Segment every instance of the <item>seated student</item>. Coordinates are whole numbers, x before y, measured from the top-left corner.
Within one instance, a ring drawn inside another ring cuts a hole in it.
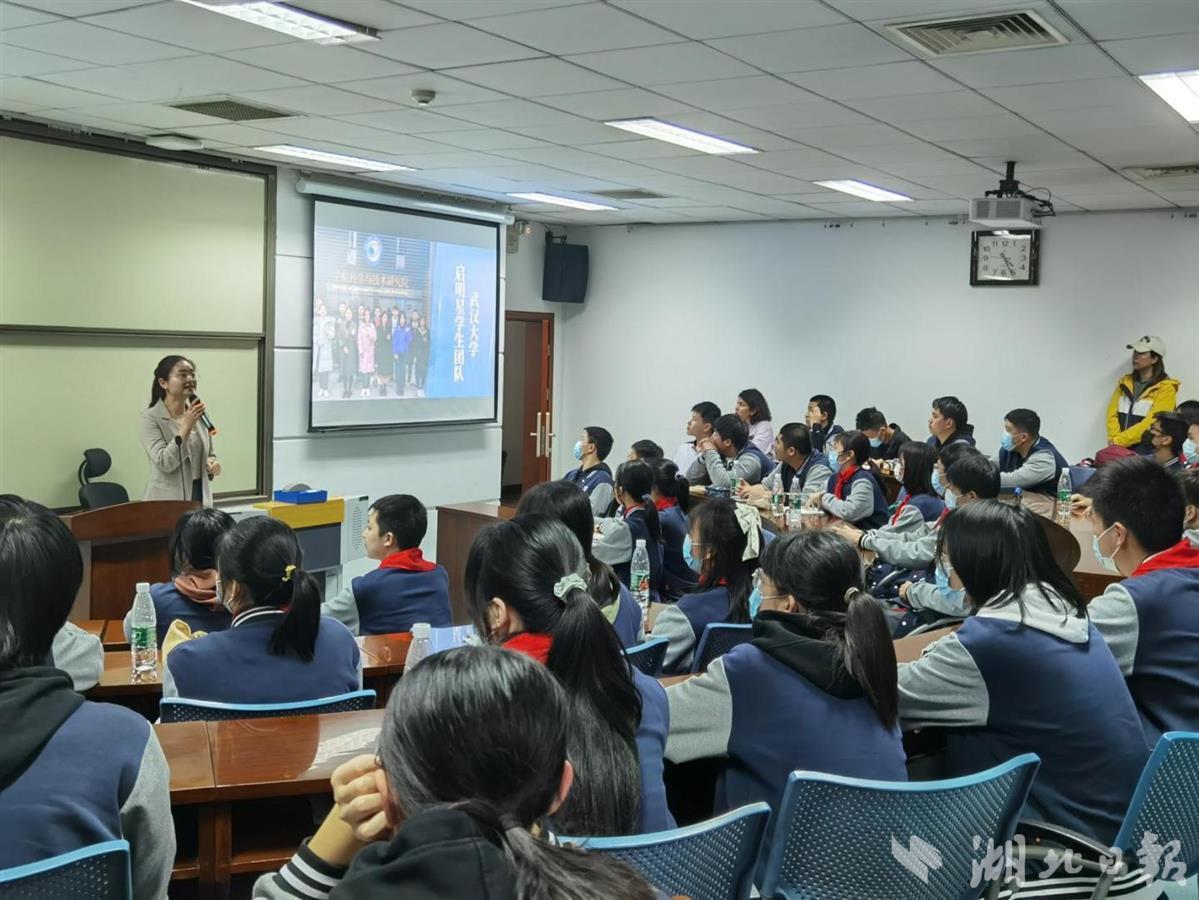
[[[1188,424],[1185,418],[1179,413],[1168,412],[1157,415],[1149,429],[1150,444],[1152,448],[1152,457],[1158,464],[1167,469],[1186,467],[1185,443],[1188,438]]]
[[[651,574],[650,579],[651,597],[659,594],[662,587],[662,566],[663,536],[660,519],[652,496],[655,480],[653,468],[647,462],[635,461],[621,464],[617,471],[615,486],[615,499],[621,505],[618,516],[599,519],[596,524],[597,538],[593,544],[595,557],[612,566],[623,585],[631,587],[631,560],[638,540],[644,540],[649,557]]]
[[[1164,731],[1199,731],[1199,550],[1183,537],[1187,503],[1176,476],[1147,459],[1135,457],[1103,466],[1089,482],[1094,553],[1106,570],[1127,576],[1090,602],[1087,608],[1090,619],[1106,640],[1127,680],[1150,747]]]
[[[937,461],[937,453],[927,444],[909,441],[899,448],[894,476],[902,485],[897,498],[898,507],[889,520],[889,527],[900,529],[917,522],[933,522],[939,520],[945,511],[945,503],[933,488],[932,477]]]
[[[450,898],[494,898],[608,900],[615,897],[651,900],[656,894],[635,874],[612,856],[575,849],[544,839],[558,810],[573,795],[575,770],[568,755],[571,702],[560,684],[547,671],[524,656],[488,647],[462,647],[432,656],[401,679],[387,704],[377,754],[361,755],[339,766],[331,778],[336,804],[314,836],[303,844],[279,873],[261,876],[252,892],[256,900],[317,899],[326,897],[443,900]]]
[[[928,429],[931,435],[926,442],[938,451],[954,443],[965,442],[974,447],[973,426],[968,424],[968,412],[964,403],[954,396],[945,396],[933,400],[932,409],[928,423]]]
[[[850,543],[827,531],[802,531],[781,536],[766,547],[758,577],[761,605],[753,621],[753,639],[712,662],[705,673],[667,688],[671,719],[665,758],[676,763],[714,755],[729,758],[717,789],[716,813],[761,800],[777,809],[789,775],[794,769],[889,781],[907,781],[906,758],[898,725],[895,652],[883,612],[863,588],[861,564]]]
[[[871,449],[870,455],[871,459],[884,460],[893,460],[898,458],[900,448],[911,439],[894,423],[888,423],[886,417],[876,408],[871,407],[861,410],[857,415],[855,421],[855,429],[865,434],[869,440]]]
[[[693,406],[686,427],[686,433],[691,439],[682,443],[676,451],[673,459],[680,472],[686,473],[699,456],[696,442],[712,437],[714,424],[721,415],[720,408],[712,402],[704,401]]]
[[[698,575],[696,587],[676,604],[661,610],[654,624],[651,638],[666,637],[669,642],[662,670],[668,674],[690,671],[694,651],[707,625],[715,623],[746,623],[754,615],[749,605],[753,574],[757,567],[761,542],[760,517],[753,507],[726,500],[709,500],[696,508],[690,518],[690,532],[684,546],[684,554]]]
[[[567,473],[563,480],[577,485],[589,496],[593,512],[597,516],[606,515],[613,497],[613,478],[611,470],[604,461],[612,450],[613,438],[607,430],[598,426],[589,426],[583,430],[581,439],[574,444],[573,453],[580,466]]]
[[[833,436],[840,433],[844,430],[841,426],[834,424],[837,408],[835,400],[829,395],[819,394],[810,398],[806,415],[806,420],[810,430],[810,438],[813,449],[818,453],[826,453],[826,441]]]
[[[741,391],[737,398],[734,412],[746,426],[749,443],[768,456],[772,450],[774,442],[774,433],[771,421],[771,413],[765,397],[758,389],[752,388]]]
[[[151,584],[150,593],[155,609],[158,647],[162,648],[173,621],[182,621],[193,631],[215,632],[230,628],[231,615],[216,597],[216,547],[221,537],[235,525],[233,518],[223,510],[207,507],[185,512],[178,520],[171,541],[173,581]],[[131,637],[132,609],[124,617],[123,628],[126,641]]]
[[[163,696],[231,703],[278,703],[314,700],[361,689],[361,656],[353,635],[340,622],[320,615],[320,594],[314,578],[302,568],[302,553],[295,534],[284,522],[268,517],[253,517],[238,522],[219,542],[217,596],[233,616],[230,629],[177,643],[165,656],[163,667]]]
[[[627,455],[627,461],[642,460],[647,462],[651,462],[664,458],[664,452],[661,446],[651,440],[644,439],[636,442],[632,445]]]
[[[659,515],[663,541],[663,600],[670,602],[676,601],[696,584],[696,575],[687,562],[683,554],[683,547],[690,528],[687,512],[690,501],[690,484],[671,460],[659,460],[654,465],[654,488],[651,495]]]
[[[739,496],[759,505],[769,504],[772,493],[780,491],[789,494],[798,487],[801,503],[826,487],[831,471],[827,465],[827,458],[823,453],[813,452],[809,427],[801,423],[788,423],[781,428],[774,442],[774,456],[778,463],[775,469],[763,483],[756,485],[743,484],[738,491]]]
[[[1192,468],[1199,467],[1199,401],[1186,401],[1178,405],[1177,412],[1182,415],[1188,427],[1186,440],[1183,442],[1182,453],[1185,465]]]
[[[76,691],[84,692],[97,685],[104,668],[104,649],[99,636],[88,632],[68,621],[64,623],[54,636],[47,664],[64,672],[70,677]]]
[[[580,835],[621,835],[675,827],[665,800],[662,754],[669,725],[669,713],[662,685],[629,665],[613,630],[586,589],[584,551],[562,523],[530,514],[480,531],[469,551],[465,572],[466,604],[479,634],[489,642],[527,655],[546,665],[562,684],[573,701],[567,752],[575,771],[575,790],[553,819],[556,833]]]
[[[582,548],[587,565],[588,591],[615,630],[623,646],[627,648],[641,643],[644,637],[643,613],[626,586],[622,584],[611,567],[593,556],[592,545],[595,534],[594,520],[588,499],[569,484],[559,481],[539,484],[523,495],[517,509],[517,515],[540,515],[562,522],[574,535]]]
[[[65,673],[45,664],[54,636],[63,627],[83,579],[83,562],[77,543],[61,520],[43,506],[10,495],[0,496],[0,729],[0,870],[26,865],[105,841],[123,839],[130,843],[133,897],[164,899],[174,862],[176,845],[170,807],[168,767],[156,734],[144,717],[117,705],[84,701]]]
[[[1175,474],[1182,487],[1185,505],[1184,528],[1184,536],[1195,548],[1199,549],[1199,469],[1187,469]]]
[[[1029,409],[1013,409],[1004,417],[1004,432],[997,458],[1001,473],[1001,489],[1009,492],[1020,487],[1025,501],[1035,513],[1051,517],[1062,470],[1070,468],[1068,462],[1050,441],[1040,434],[1041,420],[1037,413]]]
[[[710,484],[717,487],[731,488],[735,479],[738,483],[757,484],[773,471],[775,464],[754,445],[748,442],[748,432],[743,422],[735,414],[726,414],[717,419],[712,436],[697,443],[700,455],[685,474],[690,484]]]
[[[423,503],[414,496],[403,494],[379,497],[369,507],[367,526],[362,535],[367,557],[380,561],[378,568],[368,574],[354,578],[338,595],[321,604],[321,614],[341,621],[352,633],[365,635],[408,632],[415,623],[427,623],[434,627],[449,627],[452,623],[449,600],[449,578],[444,567],[424,559],[420,546],[427,532],[427,514]]]
[[[904,728],[944,727],[948,735],[948,761],[952,775],[974,773],[1026,752],[1037,753],[1042,761],[1021,818],[1041,820],[1072,829],[1108,846],[1114,838],[1149,752],[1135,708],[1119,668],[1097,630],[1088,622],[1086,606],[1071,578],[1055,563],[1045,533],[1031,510],[987,499],[948,515],[941,529],[938,558],[953,588],[964,590],[973,613],[957,631],[931,643],[919,660],[899,665],[899,712]]]
[[[860,431],[840,432],[829,439],[828,452],[831,473],[824,492],[814,493],[806,504],[813,508],[822,508],[831,515],[857,528],[868,529],[881,527],[887,520],[889,507],[881,487],[873,473],[862,467],[869,457],[869,441]]]

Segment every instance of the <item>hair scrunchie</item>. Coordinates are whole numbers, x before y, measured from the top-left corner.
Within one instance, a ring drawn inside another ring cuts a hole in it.
[[[290,564],[285,566],[284,573],[280,581],[287,582],[291,581],[293,574],[298,566]]]
[[[575,573],[571,573],[559,579],[555,584],[553,590],[554,595],[558,600],[563,600],[567,592],[573,588],[577,588],[583,590],[587,590],[587,582],[579,575]]]
[[[742,557],[742,561],[754,559],[759,556],[760,548],[760,541],[761,517],[759,511],[749,504],[739,503],[735,507],[735,515],[738,525],[746,537],[746,547]]]

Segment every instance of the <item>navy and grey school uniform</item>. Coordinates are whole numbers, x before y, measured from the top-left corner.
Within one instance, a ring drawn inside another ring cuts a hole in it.
[[[212,607],[194,601],[180,592],[172,582],[151,584],[150,593],[155,609],[158,646],[161,647],[173,621],[179,620],[187,624],[192,632],[201,631],[208,633],[227,630],[232,622],[232,615],[220,604]],[[123,629],[126,640],[130,639],[133,613],[131,609],[124,618]]]
[[[919,522],[935,522],[944,514],[946,507],[944,500],[935,494],[926,494],[908,495],[906,488],[901,488],[896,501],[899,505],[896,510],[891,516],[886,527],[898,527],[903,521],[911,521],[913,514],[919,515]]]
[[[919,660],[899,666],[899,704],[905,729],[933,726],[948,728],[948,760],[953,774],[974,773],[1026,752],[1037,753],[1042,761],[1021,818],[1042,820],[1076,830],[1107,846],[1114,839],[1149,753],[1135,705],[1117,663],[1098,630],[1089,621],[1053,608],[1034,585],[1022,595],[1024,612],[1014,600],[1003,607],[983,607],[955,632],[930,645]]]
[[[689,590],[693,588],[697,580],[697,575],[684,558],[682,548],[690,528],[688,517],[676,502],[658,509],[659,518],[663,537],[663,599],[676,600]]]
[[[899,726],[885,727],[860,684],[840,664],[836,647],[806,615],[764,610],[753,621],[753,639],[713,661],[705,673],[666,689],[670,710],[670,728],[665,757],[676,764],[703,757],[728,757],[728,764],[717,787],[716,813],[761,800],[777,809],[789,775],[794,769],[889,781],[906,781],[906,760]]]
[[[939,440],[935,435],[931,435],[925,442],[926,444],[939,452],[941,450],[950,445],[964,442],[971,446],[975,446],[974,429],[974,425],[966,425],[957,429],[944,441]]]
[[[844,433],[842,426],[833,423],[826,431],[822,426],[816,425],[809,426],[809,434],[812,447],[814,452],[819,453],[825,453],[826,444],[828,440],[838,434]]]
[[[928,569],[935,561],[940,526],[945,513],[930,523],[917,518],[916,513],[906,514],[903,528],[890,525],[863,533],[861,540],[861,549],[872,550],[880,560],[896,567],[916,571]],[[924,610],[948,616],[964,617],[970,613],[963,594],[947,595],[931,580],[912,582],[904,604],[912,610]]]
[[[772,491],[779,488],[784,493],[789,494],[798,480],[801,504],[816,493],[824,491],[831,473],[824,454],[812,453],[797,470],[785,463],[779,463],[770,476]]]
[[[824,509],[832,515],[862,530],[879,528],[888,521],[888,502],[878,482],[868,470],[858,468],[841,485],[838,493],[838,473],[831,473],[821,503]]]
[[[1068,469],[1069,464],[1053,444],[1043,437],[1039,437],[1025,457],[1012,450],[1000,449],[998,456],[1001,489],[1009,491],[1019,487],[1023,491],[1056,496],[1058,480],[1063,469]]]
[[[650,563],[650,581],[651,595],[656,596],[661,590],[663,571],[662,545],[650,537],[644,506],[626,508],[621,516],[602,519],[596,524],[599,532],[593,543],[593,556],[613,567],[621,583],[630,586],[630,565],[637,539],[645,541]]]
[[[663,670],[667,675],[690,671],[694,652],[708,624],[730,622],[728,586],[718,585],[685,595],[675,604],[659,611],[651,633],[652,638],[666,637],[669,642],[664,658]]]
[[[1199,731],[1199,550],[1186,539],[1146,560],[1128,579],[1109,586],[1102,595],[1088,604],[1089,618],[1105,639],[1121,669],[1138,710],[1148,743],[1152,746],[1164,731]]]
[[[668,807],[663,778],[665,749],[670,728],[670,710],[665,690],[658,680],[633,668],[634,682],[642,701],[641,717],[635,736],[640,771],[641,797],[639,816],[639,833],[648,833],[672,829],[677,825]]]
[[[64,673],[44,666],[0,672],[0,717],[6,732],[0,751],[0,870],[25,865],[106,841],[124,839],[131,845],[132,895],[140,900],[165,898],[176,851],[169,796],[170,775],[163,751],[149,722],[140,715],[116,705],[83,701]]]
[[[90,689],[98,683],[104,667],[104,650],[99,637],[84,630],[70,622],[66,622],[54,637],[48,664],[64,672],[71,678],[74,690],[82,692]]]
[[[167,656],[163,668],[163,696],[231,703],[282,703],[314,700],[362,689],[361,655],[355,638],[344,625],[332,618],[321,617],[312,659],[308,663],[293,654],[276,655],[269,652],[270,639],[285,612],[274,608],[253,608],[234,617],[231,628],[177,644]]]
[[[636,646],[642,642],[644,636],[642,611],[632,596],[628,587],[621,583],[617,601],[604,609],[606,615],[611,610],[613,616],[611,623],[622,645],[626,649]]]
[[[585,470],[581,467],[572,470],[565,475],[563,480],[575,484],[588,495],[594,516],[606,516],[614,496],[614,479],[611,470],[606,463],[602,463]]]
[[[871,447],[869,453],[870,459],[883,460],[893,460],[899,458],[899,448],[905,443],[909,442],[911,438],[903,432],[896,423],[889,423],[888,427],[892,429],[893,434],[891,439],[877,447]]]
[[[452,625],[449,597],[449,581],[447,571],[440,565],[416,569],[388,566],[386,559],[377,569],[354,579],[338,594],[322,603],[321,614],[340,621],[354,634],[368,635],[408,632],[415,623],[427,623],[434,627],[448,627]]]

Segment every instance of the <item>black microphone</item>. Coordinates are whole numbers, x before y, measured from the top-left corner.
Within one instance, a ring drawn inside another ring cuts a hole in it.
[[[218,432],[208,415],[207,412],[202,412],[200,419],[202,424],[210,434],[215,436]],[[200,398],[194,392],[191,396],[191,403],[196,403],[200,402]]]

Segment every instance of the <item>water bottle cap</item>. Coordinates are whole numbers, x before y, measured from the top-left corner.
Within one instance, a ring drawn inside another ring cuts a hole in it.
[[[150,584],[147,582],[138,582],[135,589],[137,593],[148,593],[150,589]]]
[[[646,546],[646,539],[636,539],[636,549],[644,549]]]
[[[414,639],[428,639],[431,634],[431,625],[428,623],[416,623],[412,625],[411,632]]]

